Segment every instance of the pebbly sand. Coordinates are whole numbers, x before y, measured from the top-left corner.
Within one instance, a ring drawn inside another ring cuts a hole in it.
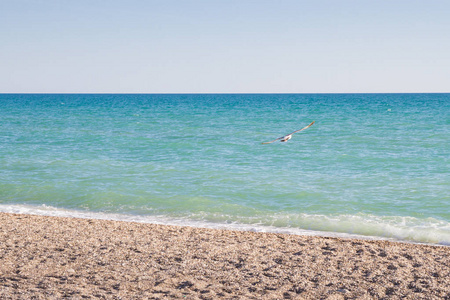
[[[450,247],[389,242],[287,235],[281,234],[245,232],[87,219],[64,218],[0,213],[0,299],[60,299],[64,297],[71,299],[94,298],[119,299],[325,299],[450,299]]]

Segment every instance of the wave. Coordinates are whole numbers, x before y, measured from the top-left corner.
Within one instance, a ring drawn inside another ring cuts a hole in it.
[[[169,225],[187,226],[207,228],[280,233],[301,235],[335,237],[378,240],[377,239],[404,242],[433,244],[450,246],[450,223],[445,221],[432,218],[419,219],[414,217],[396,216],[377,216],[365,214],[347,215],[283,214],[279,213],[270,215],[247,217],[242,217],[219,214],[196,213],[189,216],[141,215],[99,212],[84,210],[76,210],[64,209],[46,205],[32,206],[34,205],[0,204],[0,212],[22,214],[28,214],[48,216],[111,220]]]

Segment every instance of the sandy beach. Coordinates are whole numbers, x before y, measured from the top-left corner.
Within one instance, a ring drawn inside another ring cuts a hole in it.
[[[113,299],[340,299],[450,299],[450,247],[390,242],[302,236],[183,227],[101,220],[51,217],[0,213],[0,299],[58,299],[66,297],[70,299],[96,298]]]

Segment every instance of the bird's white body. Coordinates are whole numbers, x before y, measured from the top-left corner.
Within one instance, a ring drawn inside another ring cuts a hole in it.
[[[292,138],[292,135],[286,135],[288,136],[284,136],[280,141],[281,142],[286,142]]]

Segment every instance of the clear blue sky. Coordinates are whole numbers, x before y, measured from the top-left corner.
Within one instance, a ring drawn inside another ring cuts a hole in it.
[[[0,0],[0,93],[17,92],[62,93],[118,93],[271,93],[399,92],[450,92],[450,1],[378,0],[324,0],[250,1],[242,0],[202,1],[72,0]]]

